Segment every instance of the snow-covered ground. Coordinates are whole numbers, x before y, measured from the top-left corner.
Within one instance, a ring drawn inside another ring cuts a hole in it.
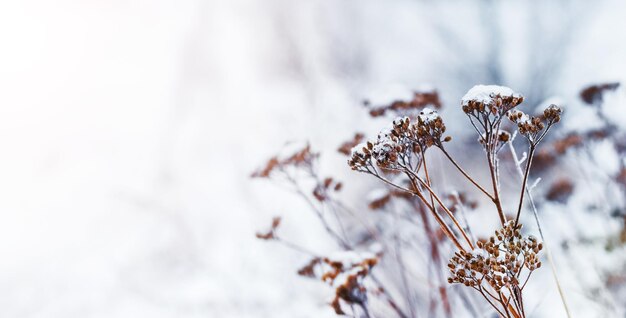
[[[366,115],[357,105],[364,97],[387,102],[426,82],[446,90],[444,100],[454,105],[466,88],[448,84],[430,60],[447,47],[433,40],[436,28],[428,29],[429,6],[415,1],[256,1],[252,0],[60,1],[25,0],[0,3],[0,256],[0,317],[333,317],[324,286],[295,276],[295,269],[306,261],[298,255],[278,246],[257,241],[253,234],[277,214],[286,216],[284,234],[319,251],[333,249],[300,201],[262,182],[250,181],[248,175],[287,141],[311,140],[317,148],[331,151],[357,128],[373,134],[379,126],[365,123]],[[562,58],[567,66],[554,89],[566,98],[574,98],[580,86],[591,82],[623,79],[626,70],[623,7],[618,1],[603,3],[585,16],[585,25]],[[342,176],[350,175],[343,158],[330,156],[323,161],[325,168]],[[473,12],[471,6],[459,4],[459,12],[437,8],[451,17]],[[512,66],[510,81],[524,82]],[[503,62],[515,61],[515,54],[508,54]]]

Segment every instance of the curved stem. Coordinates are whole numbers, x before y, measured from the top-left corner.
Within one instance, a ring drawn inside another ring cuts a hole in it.
[[[473,250],[474,246],[471,240],[464,229],[460,224],[456,218],[448,208],[444,204],[442,201],[427,183],[423,180],[417,175],[411,171],[409,171],[413,176],[416,179],[421,183],[423,187],[427,189],[428,191],[451,219],[457,228]],[[435,209],[434,205],[432,208]]]
[[[468,174],[465,170],[461,168],[459,164],[455,161],[443,147],[439,147],[440,149],[444,154],[457,169],[464,176],[474,185],[490,199],[493,201],[494,197],[471,177]]]
[[[431,183],[430,179],[426,162],[425,152],[423,150],[422,153],[422,160],[425,174],[426,180],[426,181],[430,187]],[[434,194],[430,193],[431,205],[434,206],[435,206],[434,202],[433,195]]]
[[[417,192],[418,187],[411,175],[407,173],[411,182],[415,188],[416,192],[411,190],[397,185],[383,177],[379,175],[378,171],[374,167],[372,172],[368,167],[367,172],[387,184],[408,193],[418,196],[423,203],[427,206],[446,235],[455,245],[459,250],[465,251],[465,250],[460,243],[452,231],[439,215],[436,211],[435,207],[429,204],[428,202],[418,190]],[[405,169],[411,173],[413,173],[412,171]],[[424,182],[421,179],[420,182]]]
[[[371,318],[369,311],[370,310],[368,310],[366,305],[362,303],[357,303],[361,308],[365,316],[365,318]]]
[[[428,221],[425,206],[414,200],[413,204],[418,212],[421,218],[423,226],[428,238],[430,245],[431,258],[436,266],[437,269],[442,267],[441,260],[441,255],[439,249],[438,241],[435,234],[432,229],[429,220]],[[447,317],[451,317],[451,311],[449,299],[447,291],[444,286],[445,282],[445,278],[441,276],[441,271],[437,271],[437,277],[440,281],[439,289],[442,301],[442,305]]]
[[[435,218],[440,227],[444,232],[453,242],[458,249],[462,251],[466,251],[465,250],[460,243],[452,231],[437,212],[435,207],[430,205],[424,196],[418,191],[412,192],[421,199],[424,204],[428,207]],[[417,185],[414,179],[410,178],[411,181],[414,187],[418,189]]]
[[[487,153],[487,158],[489,166],[490,174],[493,187],[494,195],[492,200],[496,206],[499,218],[503,226],[506,222],[506,217],[503,212],[499,192],[498,179],[497,181],[495,164],[493,156],[489,153]]]
[[[550,264],[551,270],[565,311],[568,318],[572,316],[571,315],[565,296],[564,292],[559,279],[557,273],[556,267],[548,244],[544,236],[536,205],[535,205],[533,197],[531,191],[527,188],[526,190],[529,200],[535,219],[541,239],[542,239],[546,252],[547,257]],[[522,178],[523,173],[519,164],[518,158],[512,143],[509,143],[509,147],[511,152],[519,174]]]
[[[474,287],[477,291],[479,291],[484,298],[498,313],[501,317],[506,318],[505,314],[501,312],[499,308],[490,300],[481,287],[478,288]]]
[[[397,303],[392,297],[374,273],[373,273],[369,276],[371,277],[373,282],[378,285],[378,289],[387,299],[387,304],[397,313],[400,318],[408,318],[408,317],[400,308]]]
[[[529,148],[529,153],[525,170],[522,182],[522,186],[520,196],[518,208],[516,217],[515,222],[515,226],[517,226],[521,212],[523,204],[524,195],[526,191],[528,177],[533,157],[535,149],[535,148],[534,144],[531,144]]]

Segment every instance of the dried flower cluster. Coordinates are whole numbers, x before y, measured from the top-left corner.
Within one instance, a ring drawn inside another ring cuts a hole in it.
[[[365,309],[367,302],[367,288],[365,287],[364,280],[379,260],[377,256],[369,254],[346,253],[342,255],[338,255],[334,257],[315,257],[305,266],[298,271],[299,275],[307,277],[317,278],[327,283],[335,288],[335,297],[330,304],[338,315],[342,315],[346,314],[341,305],[342,301],[349,305],[358,305]]]
[[[509,303],[513,303],[519,312],[523,311],[521,292],[533,271],[542,266],[537,254],[543,247],[534,236],[522,236],[521,232],[522,224],[517,225],[512,221],[508,221],[503,228],[495,231],[495,235],[484,241],[478,241],[476,249],[468,252],[462,251],[457,251],[448,264],[451,275],[447,281],[452,284],[458,283],[475,289],[480,292],[499,313],[507,312]],[[513,301],[503,299],[506,290]],[[525,278],[522,278],[523,269],[527,269],[528,273]]]
[[[326,177],[324,181],[316,186],[313,191],[313,194],[316,199],[320,201],[324,201],[328,199],[329,195],[329,191],[339,191],[342,187],[342,183],[337,181],[330,177]]]
[[[382,209],[386,207],[388,203],[392,201],[392,199],[397,198],[411,199],[412,197],[411,195],[403,191],[395,190],[389,190],[382,195],[373,199],[369,202],[368,207],[373,210],[377,210]]]
[[[362,143],[365,137],[364,134],[360,133],[356,133],[353,138],[354,139],[345,142],[338,148],[338,152],[339,152],[345,155],[350,155],[353,148]]]
[[[356,146],[348,163],[353,170],[362,171],[367,171],[374,168],[373,162],[379,167],[384,169],[399,170],[405,166],[415,164],[419,165],[424,152],[431,146],[441,146],[443,142],[451,141],[451,137],[442,137],[446,129],[442,119],[436,111],[426,108],[417,117],[416,122],[412,123],[410,117],[401,117],[393,121],[393,125],[391,130],[385,130],[380,133],[376,141],[369,141],[364,145]]]
[[[276,170],[281,170],[286,167],[293,166],[297,167],[300,166],[311,166],[313,162],[320,155],[311,151],[311,147],[307,144],[305,147],[288,157],[283,159],[281,159],[276,156],[271,158],[262,169],[254,172],[251,176],[254,178],[267,178]]]
[[[263,240],[270,240],[275,239],[277,238],[276,233],[276,231],[280,225],[281,221],[281,217],[274,217],[272,221],[272,223],[270,229],[264,233],[257,232],[256,237]]]
[[[562,203],[562,204],[566,203],[569,198],[572,194],[574,190],[574,184],[568,179],[564,178],[560,178],[553,182],[546,194],[546,199],[550,201]]]
[[[535,146],[544,138],[548,130],[550,129],[552,125],[560,121],[562,111],[557,105],[549,105],[544,111],[542,116],[530,116],[518,110],[509,111],[508,118],[517,125],[519,133],[527,138],[532,145]]]
[[[592,85],[585,88],[581,91],[580,96],[583,101],[588,104],[591,105],[602,102],[605,91],[612,91],[617,89],[620,85],[620,83],[603,83],[605,84]]]
[[[439,98],[439,94],[435,90],[431,91],[424,91],[414,92],[413,97],[410,101],[400,101],[402,100],[395,101],[388,105],[370,108],[370,115],[373,117],[377,117],[385,115],[387,113],[399,114],[400,113],[406,114],[415,111],[419,111],[428,106],[438,109],[441,108],[441,102]],[[370,103],[367,101],[363,104],[368,108]]]

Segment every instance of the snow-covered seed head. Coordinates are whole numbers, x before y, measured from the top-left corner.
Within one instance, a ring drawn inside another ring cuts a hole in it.
[[[417,136],[423,145],[427,148],[434,145],[436,146],[440,146],[442,142],[447,142],[451,140],[451,137],[442,137],[446,130],[446,127],[440,115],[434,110],[427,108],[422,110],[417,118],[417,122],[416,126]]]
[[[445,124],[437,112],[428,108],[424,108],[417,117],[416,121],[412,122],[409,117],[400,117],[395,119],[392,123],[391,128],[381,131],[375,141],[368,141],[367,143],[358,145],[352,150],[352,154],[348,163],[353,170],[362,171],[366,172],[371,165],[374,164],[381,168],[390,169],[397,169],[413,160],[421,161],[423,152],[432,146],[441,146],[443,142],[448,142],[452,138],[448,136],[443,136],[446,130]]]
[[[462,109],[466,114],[488,113],[497,116],[501,116],[510,110],[523,102],[523,96],[507,87],[494,85],[476,85],[467,92],[462,99],[461,103]]]
[[[552,104],[546,108],[543,113],[544,118],[549,122],[553,122],[554,123],[559,122],[561,118],[562,110],[561,108],[553,104]]]

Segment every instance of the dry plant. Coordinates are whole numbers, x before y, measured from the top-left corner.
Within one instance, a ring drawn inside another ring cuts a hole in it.
[[[461,108],[478,136],[477,146],[482,149],[491,183],[489,187],[483,186],[464,169],[448,150],[452,138],[446,134],[446,126],[443,119],[434,108],[441,108],[437,92],[416,92],[413,99],[407,102],[398,101],[384,107],[372,107],[366,103],[372,117],[390,113],[401,116],[393,120],[391,127],[381,131],[375,139],[366,141],[363,134],[357,133],[353,139],[340,146],[339,151],[350,156],[348,163],[353,170],[367,174],[386,185],[386,190],[368,203],[371,210],[387,212],[368,219],[350,208],[338,199],[336,194],[343,186],[335,178],[320,178],[316,163],[319,154],[312,152],[308,145],[293,155],[283,158],[276,156],[252,177],[270,178],[287,185],[306,201],[329,234],[344,252],[334,256],[323,256],[283,239],[277,232],[281,220],[275,218],[269,231],[256,234],[260,239],[277,241],[311,256],[311,260],[298,273],[303,276],[314,277],[330,284],[336,291],[331,304],[337,314],[370,317],[417,317],[421,308],[428,308],[428,316],[452,317],[455,312],[466,312],[475,317],[483,313],[486,305],[501,317],[512,318],[527,317],[528,313],[523,301],[523,292],[533,272],[541,267],[540,255],[543,245],[536,237],[522,233],[521,215],[528,190],[527,182],[537,148],[554,125],[560,121],[562,110],[553,104],[536,116],[528,115],[518,109],[524,98],[507,87],[478,85],[469,90],[461,102]],[[492,204],[491,214],[500,225],[490,237],[475,239],[465,213],[477,208],[478,202],[465,192],[455,191],[444,192],[434,176],[436,169],[432,151],[437,151],[453,165],[475,190]],[[508,120],[516,126],[516,133],[524,137],[527,149],[524,166],[513,210],[507,212],[500,181],[500,151],[507,145],[512,146],[513,135],[503,128]],[[425,279],[416,268],[421,261],[426,263],[426,272],[435,274]],[[447,288],[443,282],[475,290],[475,294],[465,292],[464,288]],[[447,257],[449,276],[446,280],[441,274]],[[420,229],[419,234],[413,231],[415,225]],[[422,294],[429,294],[428,299],[422,299]],[[306,190],[307,181],[312,190]]]
[[[534,168],[531,174],[537,177],[541,176],[542,182],[538,187],[536,205],[549,207],[555,213],[568,213],[561,218],[571,230],[570,235],[553,242],[561,245],[561,256],[579,272],[581,268],[580,255],[594,253],[597,257],[589,257],[585,263],[592,263],[592,274],[600,279],[598,283],[580,280],[576,280],[577,288],[584,290],[585,297],[593,302],[601,305],[607,311],[607,315],[618,315],[626,309],[623,301],[626,288],[626,221],[626,134],[616,118],[611,114],[620,109],[622,102],[619,98],[623,91],[618,83],[603,83],[587,86],[580,91],[581,105],[593,111],[587,120],[595,125],[586,128],[559,126],[552,139],[535,155]],[[603,228],[598,231],[588,231],[576,225],[575,219],[600,222]],[[614,155],[618,160],[616,168],[607,169],[607,164]],[[551,208],[560,205],[564,212]]]

